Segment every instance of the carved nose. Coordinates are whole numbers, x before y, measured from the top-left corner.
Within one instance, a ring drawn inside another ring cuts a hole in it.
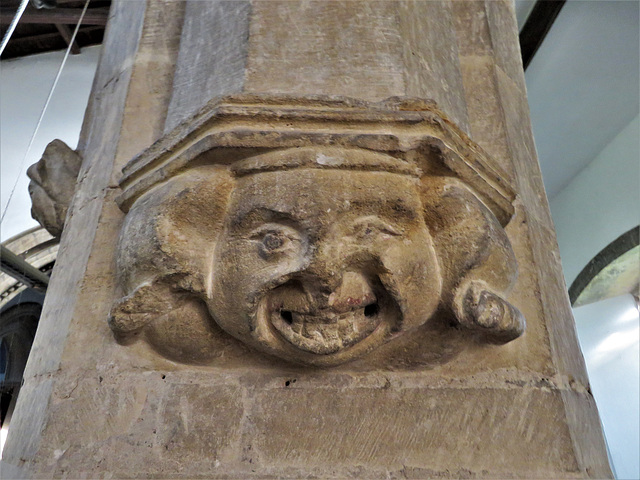
[[[343,313],[354,310],[365,308],[365,315],[369,307],[369,311],[377,305],[377,299],[366,277],[359,273],[355,272],[346,272],[343,276],[341,283],[335,291],[330,294],[328,302],[330,307],[334,309],[337,313]]]

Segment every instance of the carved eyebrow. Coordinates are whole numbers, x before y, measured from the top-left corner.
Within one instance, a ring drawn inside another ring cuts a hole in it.
[[[400,199],[383,200],[381,203],[373,199],[370,200],[356,200],[351,202],[351,206],[356,208],[363,207],[367,207],[376,206],[376,215],[387,217],[392,220],[401,217],[405,219],[413,219],[417,217],[421,210],[417,210]]]
[[[402,235],[402,229],[393,224],[393,222],[383,219],[376,215],[371,215],[367,216],[362,216],[355,220],[354,226],[358,227],[363,226],[372,227],[389,234],[394,236],[398,236]]]
[[[255,228],[255,225],[267,223],[279,223],[299,230],[299,221],[288,212],[279,211],[262,207],[258,207],[245,212],[240,212],[236,215],[232,215],[231,222],[235,228],[248,229]]]

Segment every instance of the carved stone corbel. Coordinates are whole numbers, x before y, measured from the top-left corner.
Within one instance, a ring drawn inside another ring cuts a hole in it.
[[[125,166],[119,205],[126,215],[118,246],[118,274],[123,296],[113,306],[109,322],[119,340],[142,338],[164,356],[187,363],[205,363],[215,355],[217,334],[211,323],[257,350],[294,362],[327,367],[355,359],[446,314],[454,317],[459,326],[478,332],[487,342],[509,342],[524,333],[523,315],[505,299],[517,276],[516,261],[504,228],[513,214],[514,191],[504,178],[491,168],[485,153],[428,101],[396,97],[376,104],[343,98],[242,95],[217,99]]]
[[[68,208],[75,191],[76,183],[82,160],[79,154],[58,138],[48,144],[40,160],[28,168],[27,174],[31,180],[28,188],[32,203],[31,214],[34,219],[54,237],[60,238],[64,225]]]

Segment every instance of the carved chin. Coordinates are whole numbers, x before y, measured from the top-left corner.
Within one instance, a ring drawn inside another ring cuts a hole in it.
[[[272,290],[263,300],[258,312],[258,321],[268,328],[276,335],[299,351],[311,354],[327,356],[348,350],[357,345],[362,344],[366,350],[380,343],[401,325],[401,314],[396,302],[385,292],[380,292],[358,305],[351,305],[348,310],[330,307],[320,308],[315,307],[312,302],[290,300],[290,293],[285,286]]]

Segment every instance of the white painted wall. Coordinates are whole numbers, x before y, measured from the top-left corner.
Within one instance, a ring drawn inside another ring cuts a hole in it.
[[[566,282],[570,284],[593,257],[619,236],[640,223],[640,120],[637,115],[611,142],[549,202],[555,225]],[[617,479],[640,479],[638,456],[640,449],[639,411],[640,399],[639,354],[640,338],[638,311],[630,294],[574,309],[574,314],[578,335],[587,366],[592,389],[600,414]],[[640,258],[638,267],[640,276]]]
[[[619,236],[640,223],[640,120],[637,115],[593,160],[589,165],[576,175],[566,187],[549,201],[556,230],[566,280],[568,287],[590,260],[600,251]]]
[[[578,330],[578,334],[585,358],[592,391],[596,400],[606,436],[617,479],[640,479],[640,425],[638,412],[640,404],[640,350],[639,345],[640,319],[633,297],[629,294],[573,309]]]
[[[569,0],[564,5],[548,34],[525,72],[533,131],[546,189],[550,197],[554,197],[609,144],[612,140],[638,113],[640,104],[640,1]]]
[[[28,144],[64,54],[60,51],[0,61],[0,204],[3,212],[17,177],[19,181],[5,217],[0,227],[0,240],[4,241],[10,237],[36,225],[30,214],[30,200],[27,188],[29,182],[26,172],[27,167],[38,161],[47,144],[55,138],[63,140],[72,148],[76,147],[101,47],[84,47],[81,54],[69,57],[28,157],[23,161]]]

